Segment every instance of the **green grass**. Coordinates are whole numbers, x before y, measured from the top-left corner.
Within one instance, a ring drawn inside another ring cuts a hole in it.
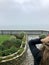
[[[21,48],[20,48],[22,41],[23,40],[15,37],[16,36],[10,35],[0,35],[0,56],[6,56],[18,51],[19,49],[21,50],[17,53],[20,54],[23,52],[24,48],[24,43],[23,42],[23,47]],[[0,60],[1,60],[1,59],[0,58]]]
[[[0,35],[0,45],[5,41],[9,39],[11,35]]]

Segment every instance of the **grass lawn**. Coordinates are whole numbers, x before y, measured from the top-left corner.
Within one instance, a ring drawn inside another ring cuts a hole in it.
[[[0,35],[0,44],[3,44],[1,43],[9,39],[11,35]]]

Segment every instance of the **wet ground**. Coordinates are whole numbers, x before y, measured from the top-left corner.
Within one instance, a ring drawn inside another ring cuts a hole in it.
[[[34,59],[32,55],[28,45],[27,44],[28,48],[27,51],[26,58],[22,64],[20,65],[34,65]]]
[[[22,64],[20,65],[34,65],[34,57],[33,57],[28,44],[27,45],[27,51],[26,58]],[[38,38],[38,36],[30,36],[32,35],[28,36],[28,41],[31,39]],[[37,45],[38,48],[42,47],[40,46],[42,45]]]

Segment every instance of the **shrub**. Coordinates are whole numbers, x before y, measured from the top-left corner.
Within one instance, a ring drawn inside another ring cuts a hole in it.
[[[12,45],[17,47],[17,48],[21,46],[22,40],[20,39],[11,39],[10,41]]]
[[[22,47],[25,47],[25,44],[27,43],[23,42],[22,45]]]
[[[12,35],[9,39],[10,40],[16,40],[16,36]]]
[[[2,44],[6,49],[11,48],[9,47],[13,46],[13,43],[10,42],[12,41],[6,40],[8,41],[4,41]]]
[[[2,56],[2,51],[0,49],[0,56]]]
[[[15,38],[22,39],[23,39],[24,35],[24,33],[20,33],[22,34],[18,34],[14,35],[17,37]]]
[[[13,45],[11,46],[16,46],[16,39],[14,39],[12,40],[11,38],[10,43]]]
[[[39,36],[42,40],[44,38],[47,36],[43,34]]]
[[[10,49],[9,49],[2,51],[2,56],[6,56],[10,54],[10,50],[9,52]]]
[[[5,41],[1,44],[7,49],[8,49],[13,46],[20,47],[20,46],[22,42],[22,40],[18,39],[12,39],[10,40]]]
[[[0,56],[6,56],[15,52],[20,48],[22,41],[23,40],[17,39],[13,39],[5,41],[1,44],[3,45],[0,45]]]
[[[2,45],[0,45],[0,51],[3,51],[4,50],[4,46]]]
[[[17,52],[17,50],[20,48],[17,48],[14,46],[13,45],[10,49],[11,54]]]
[[[22,41],[26,42],[26,36],[24,36],[22,40]]]
[[[4,41],[0,46],[0,56],[5,56],[9,55],[18,51],[19,48],[20,50],[21,51],[17,54],[20,54],[23,50],[21,47],[20,49],[21,43],[23,48],[25,44],[23,43],[22,45],[22,39],[24,36],[24,34],[21,34],[19,38],[14,37],[16,36],[11,36],[9,40]]]
[[[0,58],[0,63],[2,60],[2,58]]]
[[[19,53],[18,51],[18,55],[19,55],[23,52],[24,48],[20,48]]]
[[[3,54],[3,51],[6,50],[6,47],[2,45],[0,45],[0,56],[4,55]]]
[[[17,48],[21,46],[22,42],[22,40],[18,39],[16,41],[16,46]]]
[[[2,51],[1,52],[0,56],[6,56],[11,54],[17,52],[17,50],[20,49],[15,47],[15,46],[10,47],[12,48]]]

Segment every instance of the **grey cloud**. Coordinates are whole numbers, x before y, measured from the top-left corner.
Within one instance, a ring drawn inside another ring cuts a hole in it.
[[[11,28],[15,27],[14,28],[18,27],[17,28],[22,28],[24,25],[25,28],[28,27],[32,28],[32,26],[36,28],[37,27],[41,25],[42,27],[44,24],[44,27],[47,23],[48,25],[49,17],[49,7],[45,6],[47,7],[43,6],[45,7],[42,6],[42,2],[39,1],[41,0],[36,1],[38,0],[31,0],[27,1],[29,0],[23,2],[23,3],[16,2],[13,0],[3,0],[5,1],[1,0],[4,2],[1,2],[0,7],[0,22],[1,26],[2,26],[6,28],[7,27],[8,28],[12,27]],[[19,26],[20,26],[21,27],[19,27]]]

